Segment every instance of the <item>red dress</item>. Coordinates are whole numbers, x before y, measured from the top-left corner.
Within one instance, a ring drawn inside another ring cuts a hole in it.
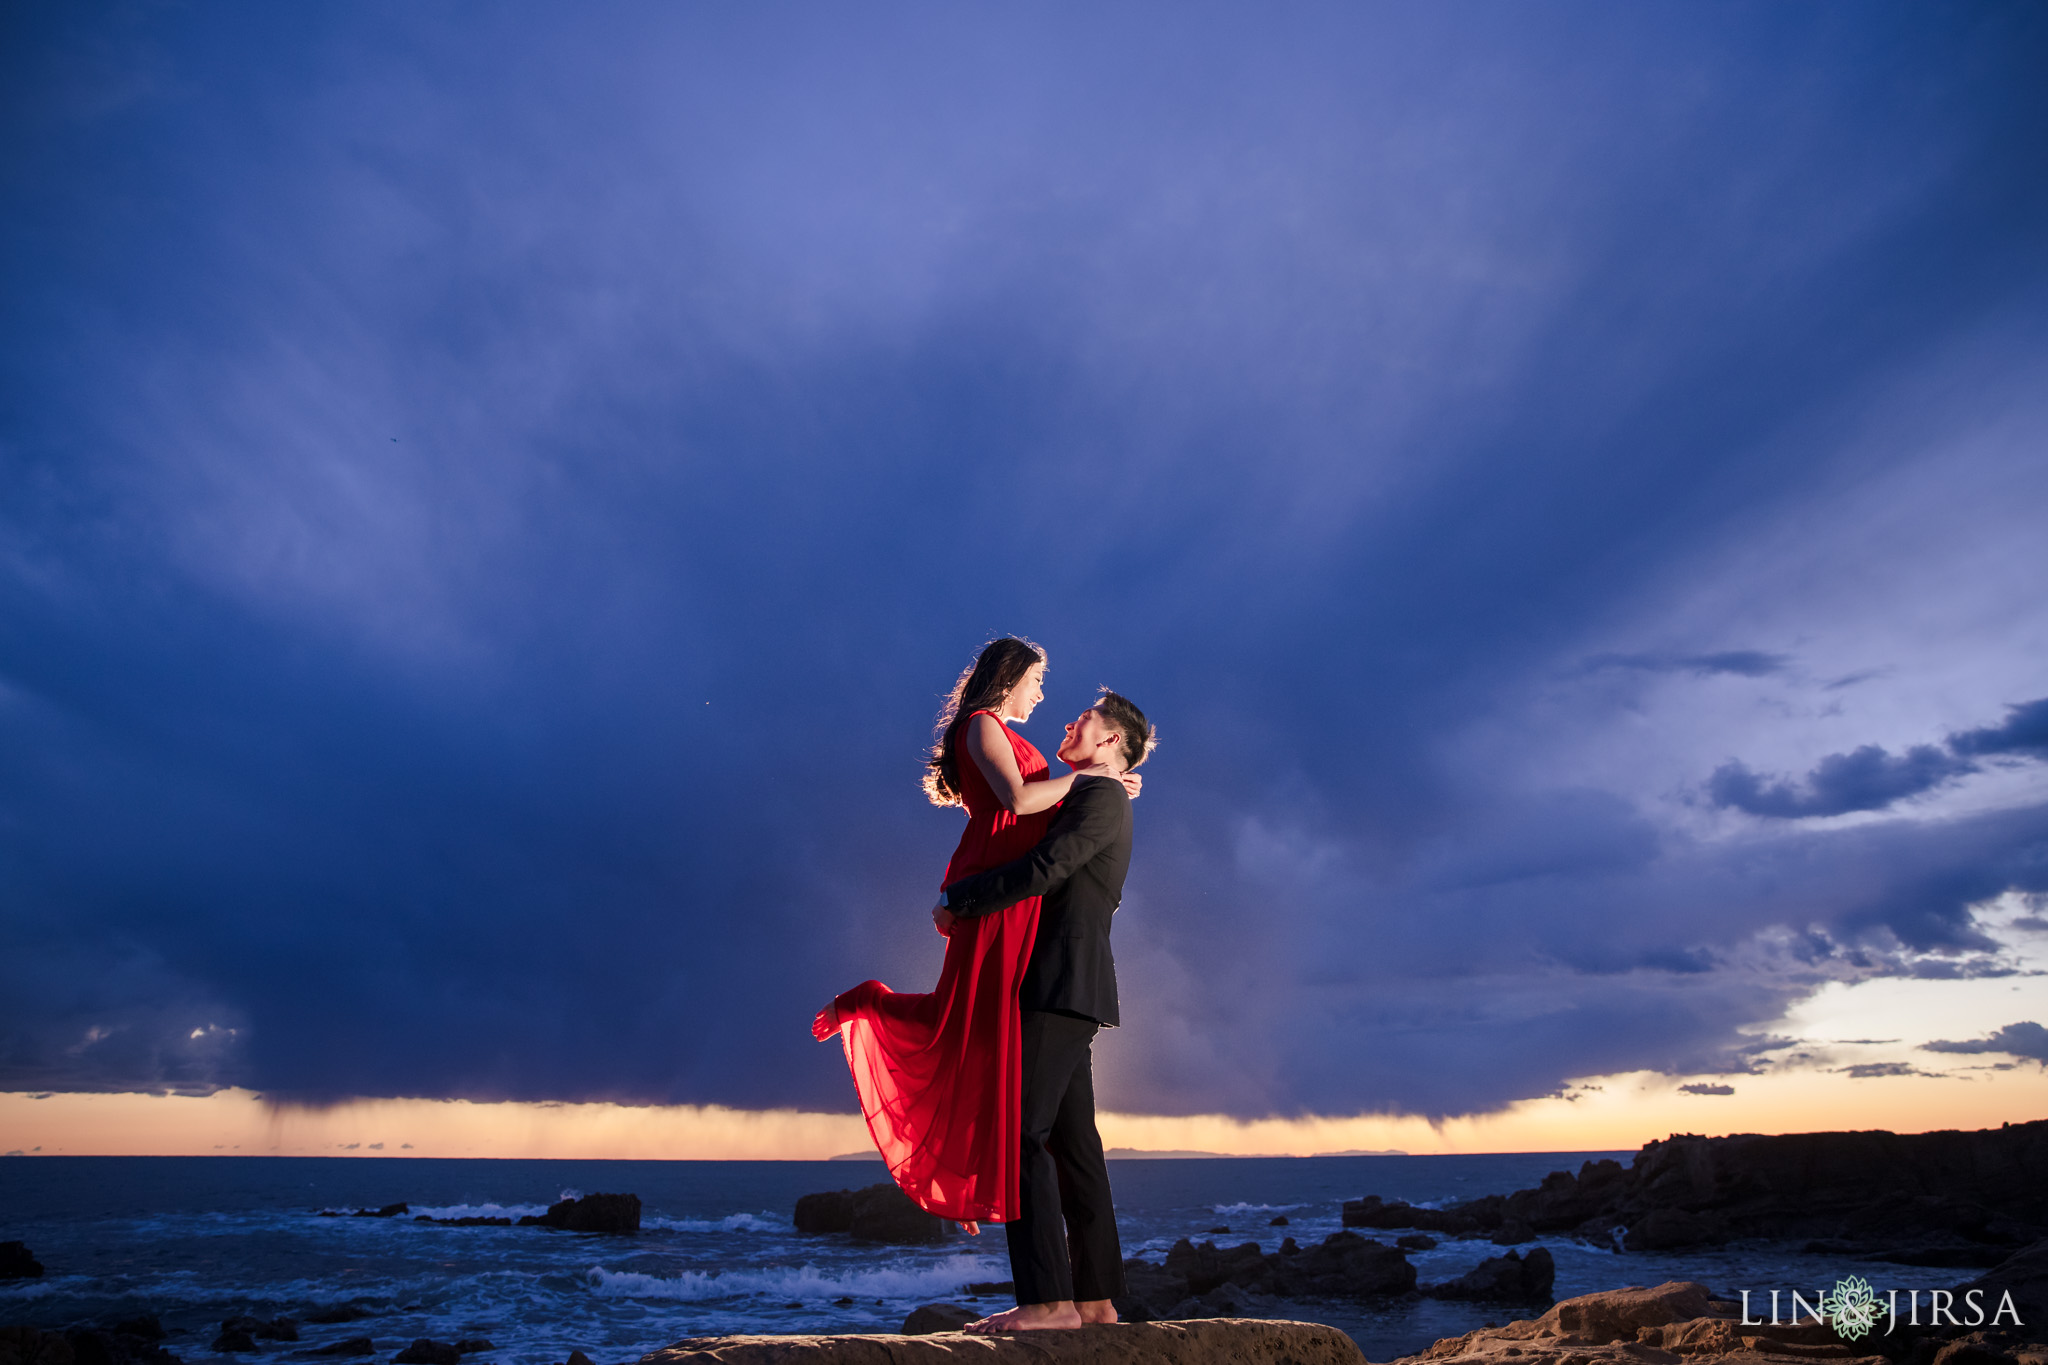
[[[1032,897],[998,912],[961,920],[951,933],[938,983],[930,994],[898,994],[876,980],[865,982],[835,999],[844,1048],[872,1137],[897,1183],[925,1210],[956,1221],[1008,1222],[1017,1218],[1021,1120],[1021,1037],[1016,996],[1036,935],[1040,901]],[[998,801],[976,762],[963,750],[957,768],[970,823],[947,869],[945,882],[1022,857],[1041,839],[1053,812],[1016,816]],[[1034,745],[1003,726],[1025,782],[1046,780],[1050,766]]]

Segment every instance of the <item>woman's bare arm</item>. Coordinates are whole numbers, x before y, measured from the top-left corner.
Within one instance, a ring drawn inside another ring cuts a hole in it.
[[[966,747],[999,801],[1015,814],[1024,815],[1046,810],[1065,798],[1073,784],[1075,774],[1031,782],[1023,779],[1004,728],[992,715],[981,713],[972,717],[965,736]]]
[[[1134,773],[1117,774],[1107,769],[1081,770],[1040,781],[1025,781],[1016,763],[1015,755],[1002,724],[986,712],[973,716],[964,739],[968,750],[999,800],[1015,814],[1022,815],[1045,811],[1066,798],[1076,778],[1085,775],[1115,776],[1133,799],[1137,796],[1142,778]]]

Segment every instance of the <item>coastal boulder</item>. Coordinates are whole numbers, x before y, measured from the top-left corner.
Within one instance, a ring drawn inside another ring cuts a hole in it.
[[[850,1231],[853,1217],[853,1192],[848,1190],[807,1194],[798,1199],[794,1212],[794,1224],[799,1232],[809,1234],[840,1233]]]
[[[62,1334],[24,1326],[0,1326],[0,1365],[74,1365],[73,1349]]]
[[[283,1316],[272,1319],[263,1319],[250,1315],[240,1315],[221,1322],[221,1330],[224,1335],[244,1335],[255,1339],[294,1342],[299,1339],[296,1320]]]
[[[1320,1245],[1266,1258],[1269,1274],[1261,1278],[1232,1277],[1233,1282],[1289,1298],[1312,1297],[1358,1299],[1404,1294],[1415,1287],[1416,1273],[1403,1250],[1346,1230],[1329,1235]]]
[[[848,1230],[855,1239],[896,1244],[928,1243],[944,1239],[948,1229],[947,1221],[926,1212],[892,1182],[871,1186],[855,1192],[852,1197],[852,1217]]]
[[[642,1365],[1365,1365],[1365,1358],[1351,1338],[1336,1328],[1310,1323],[1217,1319],[1213,1320],[1088,1326],[1080,1329],[985,1337],[948,1333],[928,1335],[752,1336],[692,1338],[642,1357]]]
[[[71,1348],[75,1365],[178,1365],[178,1359],[149,1336],[87,1327],[69,1329],[64,1335]]]
[[[926,1335],[943,1332],[959,1332],[968,1323],[977,1320],[984,1315],[976,1309],[952,1303],[933,1303],[919,1306],[907,1316],[901,1330],[903,1335]]]
[[[427,1339],[416,1339],[412,1344],[393,1357],[394,1365],[458,1365],[461,1353],[455,1345]]]
[[[1228,1248],[1218,1248],[1211,1240],[1198,1245],[1182,1237],[1168,1252],[1164,1267],[1168,1275],[1177,1277],[1185,1282],[1187,1297],[1200,1297],[1226,1282],[1251,1283],[1266,1277],[1266,1259],[1255,1242]]]
[[[1153,1264],[1134,1258],[1124,1262],[1126,1294],[1113,1303],[1121,1319],[1134,1322],[1154,1320],[1171,1316],[1174,1308],[1192,1295],[1185,1274],[1175,1273],[1166,1266]]]
[[[375,1354],[375,1347],[372,1338],[365,1336],[350,1338],[306,1351],[304,1355],[327,1357],[360,1357]]]
[[[1454,1235],[1468,1235],[1499,1224],[1498,1216],[1483,1224],[1481,1215],[1469,1205],[1453,1210],[1424,1209],[1399,1201],[1387,1202],[1374,1195],[1343,1202],[1341,1213],[1343,1226],[1379,1229],[1402,1229],[1411,1228]]]
[[[34,1259],[23,1241],[0,1242],[0,1280],[39,1278],[44,1274],[44,1266]]]
[[[304,1321],[313,1324],[339,1324],[357,1320],[373,1315],[369,1309],[356,1302],[321,1305],[304,1314]]]
[[[1487,1328],[1440,1341],[1417,1355],[1405,1358],[1401,1365],[1670,1365],[1726,1358],[1728,1365],[1755,1365],[1818,1357],[1847,1362],[1855,1352],[1806,1350],[1804,1337],[1784,1351],[1749,1328],[1747,1337],[1735,1334],[1733,1305],[1715,1301],[1702,1285],[1672,1281],[1652,1289],[1633,1288],[1582,1296],[1557,1304],[1541,1317]],[[1882,1358],[1872,1358],[1863,1365],[1882,1365]]]
[[[1503,1256],[1488,1259],[1458,1279],[1424,1287],[1420,1291],[1424,1296],[1442,1299],[1547,1304],[1551,1302],[1555,1271],[1554,1260],[1548,1249],[1536,1246],[1525,1255],[1512,1251]]]
[[[1626,1250],[1634,1252],[1665,1251],[1725,1241],[1725,1231],[1708,1219],[1677,1207],[1659,1207],[1652,1209],[1627,1231],[1623,1243]]]
[[[576,1198],[563,1199],[552,1206],[542,1216],[525,1215],[518,1221],[521,1226],[537,1225],[577,1232],[608,1233],[634,1233],[640,1230],[642,1206],[638,1195],[598,1193]]]
[[[1566,1335],[1594,1344],[1635,1340],[1642,1330],[1684,1320],[1727,1316],[1723,1309],[1702,1284],[1675,1281],[1647,1289],[1633,1287],[1581,1296],[1557,1304],[1539,1321],[1559,1335]]]
[[[1984,1275],[1959,1287],[1956,1292],[1959,1300],[1971,1290],[1982,1290],[1983,1300],[1994,1310],[2008,1292],[2019,1317],[2033,1335],[2048,1341],[2048,1240],[2043,1240],[2021,1250]]]
[[[1254,1319],[1272,1317],[1278,1302],[1273,1298],[1246,1287],[1225,1283],[1196,1298],[1190,1298],[1175,1307],[1169,1317],[1175,1320],[1222,1318],[1237,1319]]]
[[[930,1243],[943,1239],[949,1230],[948,1221],[925,1212],[892,1181],[857,1190],[814,1193],[799,1198],[793,1218],[798,1231],[806,1233],[846,1232],[860,1240],[902,1244]]]

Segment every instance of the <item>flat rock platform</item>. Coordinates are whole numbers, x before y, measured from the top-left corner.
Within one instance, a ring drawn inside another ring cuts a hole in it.
[[[1346,1333],[1321,1324],[1247,1319],[1206,1319],[1186,1321],[1118,1324],[990,1336],[953,1332],[913,1335],[728,1336],[687,1339],[642,1357],[642,1365],[1365,1365],[1365,1357]]]

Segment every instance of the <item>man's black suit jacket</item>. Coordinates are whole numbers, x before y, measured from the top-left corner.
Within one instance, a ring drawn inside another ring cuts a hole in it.
[[[1081,1016],[1111,1027],[1119,1023],[1114,965],[1109,940],[1112,916],[1119,903],[1130,860],[1133,827],[1130,800],[1120,781],[1094,775],[1077,779],[1044,838],[1024,857],[960,879],[944,887],[949,910],[965,918],[994,912],[1035,895],[1043,900],[1032,956],[1020,987],[1020,1008],[1027,1010],[1052,1010]]]

